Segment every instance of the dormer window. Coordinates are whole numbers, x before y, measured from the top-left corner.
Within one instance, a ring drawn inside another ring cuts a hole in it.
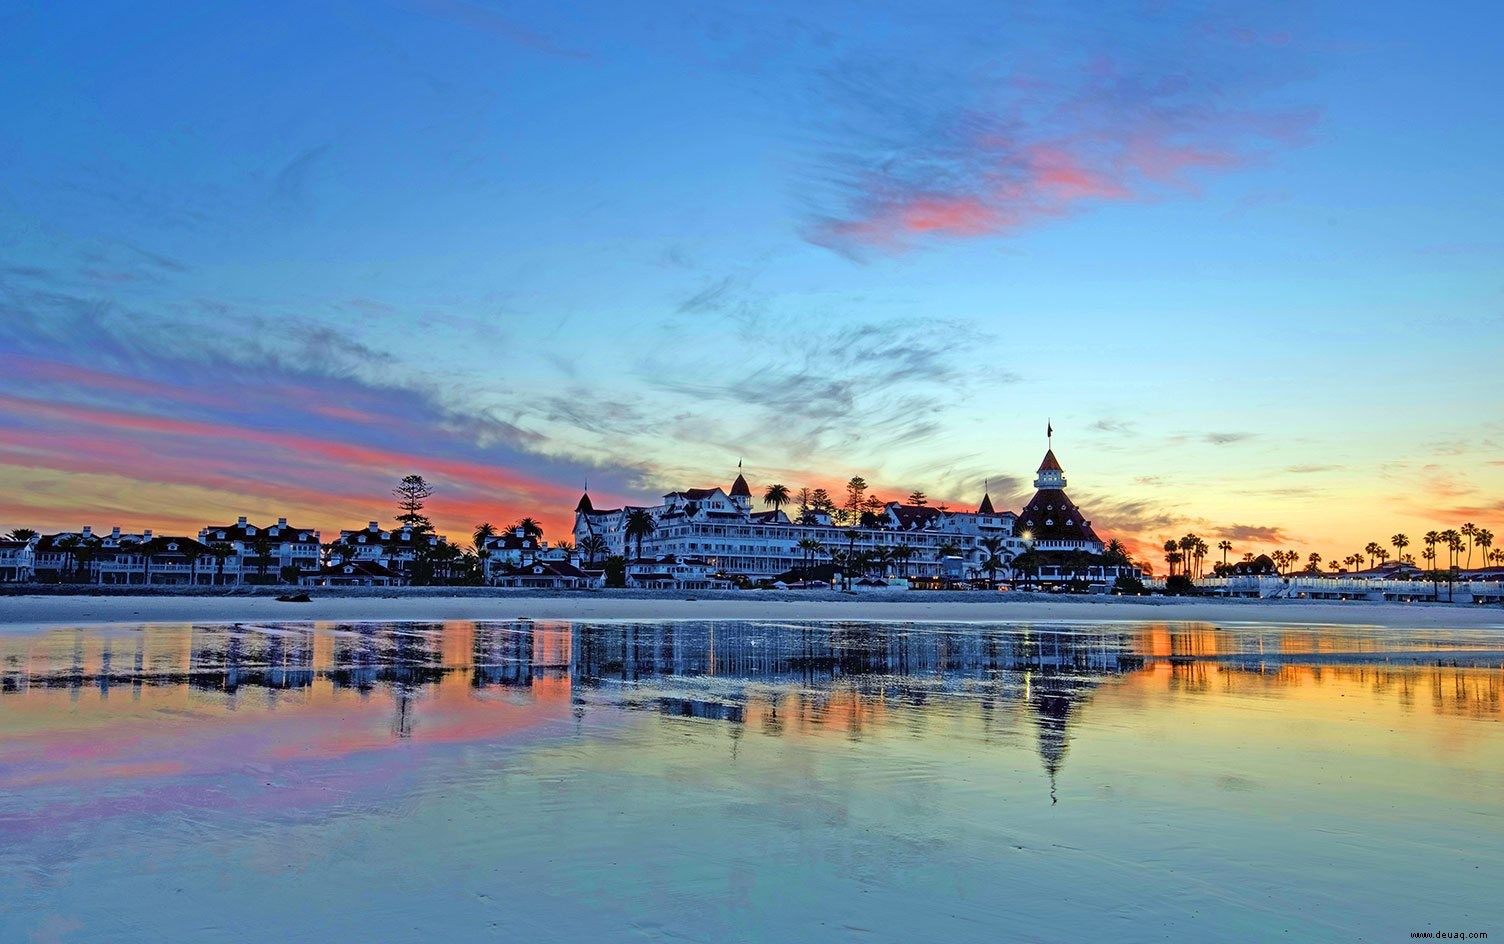
[[[255,526],[247,526],[244,532],[248,535],[255,535],[257,532]]]
[[[280,532],[279,528],[274,526],[267,531],[270,536],[278,536]]]
[[[226,537],[226,533],[223,531],[218,531],[215,536],[219,539],[223,539]]]
[[[170,543],[168,546],[168,550],[172,551],[176,551],[178,549],[178,545],[175,543]]]

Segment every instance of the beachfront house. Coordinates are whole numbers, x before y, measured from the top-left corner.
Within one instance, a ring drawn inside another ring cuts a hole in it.
[[[249,523],[247,516],[240,516],[235,524],[205,527],[198,533],[198,541],[213,548],[217,574],[222,582],[251,583],[299,582],[304,575],[318,573],[321,565],[321,544],[319,531],[289,525],[287,517],[278,518],[276,524],[264,527]]]

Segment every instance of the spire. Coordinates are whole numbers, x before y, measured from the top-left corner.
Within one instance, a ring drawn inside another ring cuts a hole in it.
[[[575,509],[576,513],[589,513],[593,511],[593,505],[589,496],[588,489],[582,495]]]
[[[729,495],[733,498],[747,498],[750,502],[751,496],[750,488],[741,471],[743,461],[739,459],[738,464],[738,473],[733,483]]]
[[[976,512],[980,515],[994,515],[995,511],[990,499],[990,480],[984,481],[984,496]]]
[[[1064,489],[1066,482],[1062,468],[1051,448],[1045,455],[1038,470],[1035,482],[1035,489]]]

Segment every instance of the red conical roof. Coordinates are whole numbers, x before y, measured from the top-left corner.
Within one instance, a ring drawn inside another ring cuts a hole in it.
[[[730,492],[730,497],[751,497],[750,489],[743,475],[739,473],[733,483]]]
[[[1055,471],[1064,472],[1055,456],[1051,448],[1047,452],[1038,471],[1042,472],[1047,471]]]

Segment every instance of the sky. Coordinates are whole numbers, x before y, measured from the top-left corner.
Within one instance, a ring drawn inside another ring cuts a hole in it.
[[[558,540],[586,483],[597,506],[654,501],[667,490],[730,482],[741,461],[756,494],[769,483],[832,488],[859,473],[886,499],[918,489],[955,507],[1026,502],[1050,422],[1073,496],[1103,533],[1143,550],[1190,531],[1255,552],[1284,547],[1344,556],[1377,539],[1474,522],[1504,535],[1503,236],[1502,12],[1491,4],[1237,3],[773,2],[746,9],[692,2],[515,4],[462,0],[303,4],[31,3],[0,3],[0,474],[0,528],[145,527],[187,533],[243,515],[335,532],[396,516],[390,488],[410,471],[433,482],[432,518],[454,537],[531,514]]]

